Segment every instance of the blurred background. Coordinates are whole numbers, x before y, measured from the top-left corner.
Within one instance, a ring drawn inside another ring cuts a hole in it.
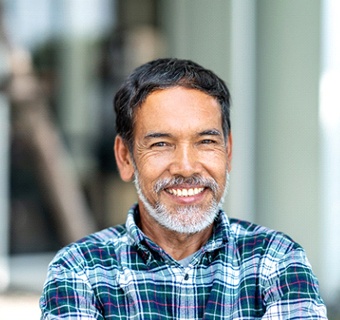
[[[234,138],[234,156],[230,192],[224,206],[230,216],[246,219],[287,233],[304,247],[321,285],[321,291],[327,305],[330,319],[338,319],[340,312],[340,96],[340,2],[336,0],[290,0],[282,1],[260,0],[113,0],[0,0],[0,317],[22,310],[24,319],[39,318],[38,300],[46,274],[47,265],[59,248],[89,233],[125,221],[127,210],[136,199],[133,185],[121,182],[116,169],[112,148],[115,134],[112,106],[113,95],[125,77],[137,66],[154,58],[169,57],[189,58],[214,71],[225,80],[232,93],[232,127]]]

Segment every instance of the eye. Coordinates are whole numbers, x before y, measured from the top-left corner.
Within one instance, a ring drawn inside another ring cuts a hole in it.
[[[217,142],[215,140],[209,139],[203,139],[205,140],[201,140],[200,143],[203,144],[214,144]]]
[[[163,141],[158,142],[154,143],[151,145],[151,148],[158,148],[167,147],[169,144]]]

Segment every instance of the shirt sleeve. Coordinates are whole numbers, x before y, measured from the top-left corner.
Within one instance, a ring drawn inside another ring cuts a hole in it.
[[[293,250],[288,253],[281,259],[273,264],[272,268],[270,268],[265,282],[264,299],[266,307],[266,312],[263,319],[275,319],[279,320],[288,319],[327,319],[326,308],[320,296],[318,282],[313,272],[304,251],[302,248]]]
[[[59,264],[51,264],[49,268],[42,295],[40,299],[41,319],[104,319],[100,313],[95,303],[96,300],[92,289],[84,272],[75,271]]]

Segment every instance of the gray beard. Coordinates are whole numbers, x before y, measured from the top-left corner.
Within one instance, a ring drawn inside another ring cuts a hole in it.
[[[218,187],[217,182],[209,180],[214,196],[208,207],[202,212],[203,208],[199,205],[189,205],[177,208],[175,212],[170,212],[163,203],[158,202],[153,206],[147,199],[142,190],[140,183],[138,172],[135,167],[135,177],[134,181],[137,193],[146,210],[155,221],[165,228],[178,233],[187,234],[194,234],[202,231],[211,225],[214,221],[218,214],[219,210],[222,206],[225,198],[228,192],[229,180],[229,172],[226,173],[226,183],[224,192],[221,199],[218,203],[216,199],[216,194]],[[156,183],[154,192],[158,193],[161,190],[170,182],[163,180]],[[203,179],[203,185],[205,185],[204,179],[199,178],[195,178],[198,184]]]

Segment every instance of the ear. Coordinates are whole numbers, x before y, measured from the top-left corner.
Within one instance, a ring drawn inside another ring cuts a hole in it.
[[[121,178],[123,181],[128,182],[132,180],[134,175],[134,168],[132,158],[129,149],[123,140],[121,136],[118,135],[115,140],[114,149],[115,156],[117,165],[118,167]]]
[[[227,147],[227,166],[228,172],[230,172],[232,168],[231,161],[232,163],[232,152],[233,140],[231,130],[228,135],[227,144],[226,149]]]

